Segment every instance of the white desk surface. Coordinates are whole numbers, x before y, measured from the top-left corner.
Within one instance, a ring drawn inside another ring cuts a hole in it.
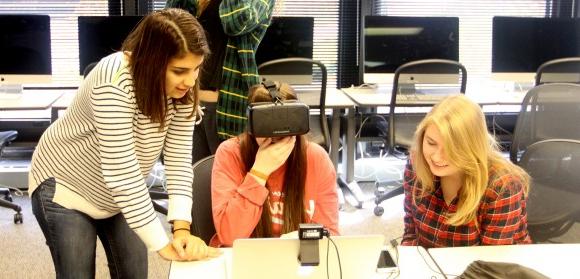
[[[580,278],[580,269],[578,265],[580,257],[580,244],[532,244],[530,245],[479,246],[469,247],[445,248],[435,248],[429,249],[429,252],[441,268],[446,274],[461,275],[471,262],[478,260],[514,263],[531,268],[551,278]]]
[[[354,107],[355,103],[343,92],[339,89],[328,89],[326,97],[326,107],[330,109],[337,108],[349,108]],[[52,104],[52,107],[58,109],[65,109],[68,107],[75,95],[76,91],[72,92],[66,92]],[[308,94],[305,94],[303,98],[299,98],[308,105],[317,104],[319,96],[318,94],[314,95],[316,98],[316,100],[309,98]]]
[[[205,261],[183,262],[172,262],[170,268],[169,279],[186,279],[190,278],[219,279],[232,279],[232,274],[231,270],[232,248],[221,248],[223,254],[217,258]],[[411,279],[418,278],[430,278],[443,279],[444,277],[436,272],[437,268],[430,258],[426,250],[422,247],[410,246],[398,246],[399,255],[398,260],[400,271],[399,276],[390,275],[394,278],[407,278]],[[390,274],[377,274],[377,278],[387,278]]]
[[[59,97],[52,105],[52,108],[59,109],[65,109],[69,106],[76,94],[76,91],[69,91],[71,92],[66,92]]]
[[[472,90],[467,90],[466,95],[468,97],[479,104],[484,106],[489,105],[520,105],[524,97],[527,92],[519,91],[521,92],[507,92],[503,90],[496,90],[474,89]],[[367,89],[345,88],[341,90],[352,99],[357,106],[367,107],[386,106],[390,106],[391,93],[390,91],[382,88],[376,89]],[[397,103],[401,102],[401,105],[409,105],[416,104],[416,102],[410,101],[406,102],[397,100]]]
[[[423,247],[417,246],[398,246],[398,251],[399,255],[398,264],[400,273],[399,276],[393,278],[407,278],[411,279],[418,278],[424,278],[443,279],[445,278],[439,271],[436,265],[432,260],[427,251]]]
[[[0,110],[42,110],[47,109],[63,94],[64,90],[26,90],[19,95],[19,96],[7,98],[1,97],[0,100]]]
[[[220,256],[213,259],[203,261],[181,262],[173,261],[170,266],[169,279],[185,279],[189,278],[194,279],[194,278],[215,279],[231,279],[231,266],[232,252],[233,252],[232,248],[219,248],[224,253]]]

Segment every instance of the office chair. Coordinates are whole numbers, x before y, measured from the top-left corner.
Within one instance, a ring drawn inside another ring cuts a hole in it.
[[[85,79],[88,75],[96,65],[97,65],[98,61],[97,62],[93,62],[89,64],[84,68],[83,72],[83,76]]]
[[[551,60],[546,62],[539,66],[536,72],[535,79],[535,86],[548,83],[575,83],[580,84],[580,57],[570,57],[566,58],[563,58]]]
[[[193,165],[193,185],[192,198],[193,196],[192,212],[191,233],[194,235],[199,237],[208,244],[216,232],[213,220],[211,196],[211,179],[214,155],[209,156],[200,160]]]
[[[580,157],[580,140],[550,139],[536,142],[528,146],[521,158],[519,165],[529,173],[532,178],[527,204],[528,230],[533,241],[538,242],[543,242],[555,237],[563,235],[577,221],[576,217],[580,210]]]
[[[9,189],[0,187],[0,195],[3,195],[3,198],[0,198],[0,207],[4,207],[7,208],[12,209],[16,212],[14,216],[14,224],[23,223],[23,217],[21,211],[22,210],[20,206],[12,202],[13,200]],[[18,132],[11,130],[9,131],[4,131],[0,132],[0,159],[4,148],[17,138]]]
[[[319,61],[306,58],[296,57],[277,59],[262,63],[258,67],[258,72],[262,76],[274,75],[278,81],[282,81],[291,85],[295,91],[299,100],[310,106],[310,117],[309,126],[310,130],[307,136],[308,140],[321,146],[330,154],[332,148],[338,147],[331,147],[330,133],[328,125],[328,121],[325,113],[326,109],[327,70],[325,65]],[[297,77],[308,76],[308,79],[298,78]],[[338,192],[340,197],[343,197],[342,192]],[[339,207],[343,206],[341,201]],[[338,199],[343,201],[343,198]]]
[[[414,135],[417,126],[424,117],[426,113],[412,113],[396,114],[396,108],[401,106],[424,107],[431,107],[444,97],[454,94],[465,94],[467,79],[467,72],[465,67],[460,63],[456,61],[440,59],[427,59],[425,60],[418,60],[401,65],[395,71],[389,109],[388,128],[388,138],[389,148],[388,153],[393,154],[402,153],[406,156],[409,148],[413,143]],[[391,191],[385,193],[379,190],[382,184],[390,182],[388,181],[377,181],[375,195],[375,205],[374,214],[379,217],[384,213],[384,209],[380,205],[383,201],[392,197],[403,193],[403,186],[399,185]],[[428,88],[421,91],[420,84],[413,84],[412,92],[405,92],[408,88],[403,87],[402,77],[411,79],[407,82],[414,82],[414,76],[426,75],[441,75],[441,80],[435,85],[429,83],[429,87],[434,87],[434,89]],[[454,76],[459,74],[460,79],[457,81],[453,78],[449,79],[460,84],[458,91],[454,88],[444,76],[449,75]],[[398,96],[402,94],[407,95],[407,102],[399,105]],[[429,96],[424,98],[425,94]]]
[[[577,119],[580,119],[580,85],[576,84],[558,83],[550,83],[537,86],[528,91],[522,102],[521,108],[516,122],[514,134],[510,150],[510,160],[517,164],[523,152],[530,145],[535,142],[548,139],[571,139],[580,140],[580,125]]]
[[[310,106],[311,110],[316,108],[317,114],[310,114],[310,131],[307,135],[309,140],[320,145],[330,154],[330,135],[327,118],[325,112],[327,77],[327,71],[326,67],[322,62],[310,59],[297,57],[292,57],[273,60],[263,63],[258,66],[258,72],[262,75],[274,74],[287,76],[289,80],[279,79],[293,86],[297,95],[298,99]],[[313,82],[305,82],[292,79],[292,75],[311,75]],[[295,68],[298,71],[302,70],[305,72],[297,73],[294,72]],[[316,85],[319,80],[320,86]],[[311,67],[314,65],[318,67]]]

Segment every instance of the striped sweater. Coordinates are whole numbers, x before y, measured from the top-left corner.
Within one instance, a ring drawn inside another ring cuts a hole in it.
[[[166,125],[161,130],[158,123],[152,123],[149,117],[142,114],[137,106],[130,73],[124,55],[119,52],[102,59],[80,86],[76,96],[64,115],[51,125],[42,136],[33,155],[29,177],[29,195],[46,179],[54,177],[56,181],[56,191],[53,201],[66,208],[80,211],[96,219],[107,218],[119,213],[123,214],[128,223],[151,251],[158,251],[170,242],[154,210],[144,180],[163,151],[169,199],[168,220],[182,220],[191,221],[192,187],[191,151],[192,147],[193,120],[190,116],[194,105],[176,105],[174,110],[171,97],[167,101]]]
[[[228,38],[224,63],[222,69],[222,83],[220,87],[216,112],[218,137],[224,140],[238,135],[244,131],[247,122],[246,109],[248,104],[247,97],[251,86],[259,83],[259,79],[255,57],[255,53],[270,23],[276,0],[221,0],[219,11],[223,29]],[[193,15],[197,15],[198,0],[168,0],[165,6],[186,9]]]

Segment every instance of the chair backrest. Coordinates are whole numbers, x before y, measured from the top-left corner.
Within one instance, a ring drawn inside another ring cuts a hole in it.
[[[396,116],[395,111],[397,104],[397,97],[401,93],[401,77],[406,74],[450,75],[459,77],[459,86],[456,90],[452,85],[445,81],[437,87],[436,92],[437,98],[459,93],[465,95],[467,80],[467,72],[465,67],[460,63],[456,61],[443,59],[426,59],[424,60],[419,60],[406,63],[398,67],[395,71],[391,96],[389,115],[389,148],[390,152],[394,151],[397,146],[407,148],[411,145],[416,126],[423,118],[425,114],[408,114]],[[412,106],[430,107],[437,103],[436,99],[430,101],[418,102]],[[404,106],[409,106],[409,103]]]
[[[551,139],[537,142],[530,145],[522,155],[519,165],[529,173],[532,178],[527,206],[528,220],[528,227],[534,241],[541,241],[540,238],[545,240],[562,234],[562,229],[567,230],[562,224],[566,222],[575,222],[574,217],[580,210],[580,154],[580,141],[565,139]]]
[[[510,152],[510,161],[517,163],[523,151],[532,143],[548,139],[571,139],[580,140],[580,125],[578,119],[580,119],[580,85],[563,83],[551,83],[537,86],[531,89],[526,95],[523,100],[516,124]]]
[[[211,197],[211,177],[214,158],[214,154],[205,158],[200,160],[193,165],[193,189],[192,194],[193,198],[192,211],[191,233],[199,237],[208,244],[211,239],[216,232],[213,221]]]
[[[89,64],[84,68],[83,73],[83,78],[86,78],[88,75],[92,70],[98,63],[98,60],[97,62],[93,62]]]
[[[307,136],[309,140],[322,146],[328,152],[330,152],[330,134],[325,112],[327,77],[327,71],[326,67],[322,62],[310,59],[297,57],[292,57],[273,60],[263,63],[258,66],[258,73],[270,70],[288,68],[295,65],[295,68],[302,68],[306,65],[311,67],[314,66],[312,70],[313,79],[311,85],[301,85],[289,83],[294,89],[299,100],[303,102],[311,108],[310,127],[310,131]]]
[[[569,57],[567,58],[563,58],[551,60],[546,62],[539,66],[536,72],[535,79],[535,86],[542,84],[549,83],[580,83],[580,57]]]

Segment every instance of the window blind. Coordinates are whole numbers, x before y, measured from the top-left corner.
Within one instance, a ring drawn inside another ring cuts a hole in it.
[[[337,83],[338,53],[339,2],[339,0],[278,0],[277,5],[274,12],[274,16],[310,16],[314,17],[314,33],[313,59],[321,61],[327,67],[328,75],[327,84],[328,88],[335,88]],[[165,5],[165,0],[153,0],[150,5],[155,9],[162,9]]]
[[[109,0],[39,0],[35,1],[27,0],[2,0],[0,3],[0,14],[41,14],[50,16],[51,38],[52,80],[53,84],[60,86],[77,86],[79,81],[78,29],[77,24],[77,16],[84,15],[109,15]],[[7,28],[3,26],[1,28]]]
[[[446,1],[438,0],[373,0],[373,13],[378,15],[401,16],[451,16],[459,18],[459,60],[467,69],[470,82],[476,80],[488,80],[491,76],[492,21],[493,16],[543,17],[550,13],[546,0],[450,0]]]

